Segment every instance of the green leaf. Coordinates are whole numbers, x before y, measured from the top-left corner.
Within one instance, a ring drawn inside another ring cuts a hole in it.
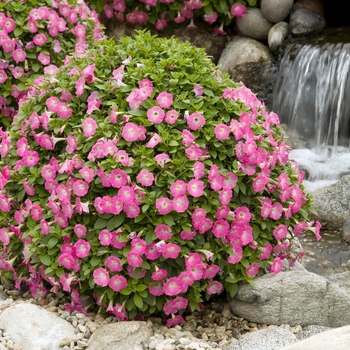
[[[108,221],[108,220],[100,218],[98,218],[95,223],[94,225],[94,229],[103,229],[107,227]]]
[[[45,255],[40,257],[40,260],[44,265],[49,266],[51,265],[51,260],[49,255],[47,254]]]
[[[57,244],[58,240],[58,238],[56,237],[51,237],[50,240],[49,240],[47,245],[49,249],[53,247]]]
[[[179,109],[185,109],[189,107],[185,104],[186,103],[181,102],[175,102],[174,104],[174,108]]]
[[[134,298],[134,302],[136,306],[140,309],[143,307],[143,299],[137,294],[135,294],[133,300]]]
[[[96,256],[94,256],[90,261],[91,266],[94,267],[95,267],[100,263],[101,259],[100,257]]]
[[[125,295],[130,295],[132,292],[131,288],[127,287],[128,288],[125,288],[119,291],[120,294]]]
[[[124,221],[125,217],[125,213],[124,212],[118,215],[113,217],[108,221],[107,228],[110,231],[112,231],[120,226]]]
[[[127,114],[131,114],[132,115],[141,117],[145,115],[145,111],[143,110],[131,110],[127,112],[129,113]]]
[[[226,289],[229,293],[231,298],[233,298],[237,292],[238,288],[237,283],[229,283],[225,285]]]
[[[23,33],[23,29],[19,27],[17,27],[14,31],[14,35],[17,37],[21,35]]]
[[[163,216],[163,219],[166,224],[170,227],[174,225],[174,221],[172,215],[170,214],[166,214],[168,215]]]
[[[40,68],[40,65],[38,63],[34,63],[31,65],[31,69],[35,72],[38,72]]]

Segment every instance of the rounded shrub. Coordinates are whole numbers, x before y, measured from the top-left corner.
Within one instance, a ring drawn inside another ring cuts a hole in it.
[[[98,14],[87,6],[84,1],[31,0],[8,0],[0,2],[0,126],[8,127],[18,107],[18,102],[24,95],[28,86],[32,85],[34,80],[43,74],[49,74],[63,64],[63,60],[69,52],[83,52],[86,45],[103,38],[103,28],[98,19]]]
[[[98,305],[122,320],[162,312],[169,316],[169,327],[183,321],[181,314],[188,308],[193,311],[213,295],[225,292],[235,295],[238,281],[252,282],[254,277],[281,271],[284,258],[293,264],[302,253],[296,251],[292,241],[305,230],[313,230],[319,239],[319,222],[314,228],[309,221],[312,201],[309,195],[303,192],[302,173],[288,158],[288,148],[276,114],[267,112],[264,106],[248,88],[233,82],[212,63],[203,50],[174,39],[162,39],[140,30],[135,38],[123,37],[118,45],[112,40],[101,41],[92,49],[66,59],[66,64],[53,74],[40,80],[23,102],[10,130],[1,132],[2,172],[0,176],[0,235],[1,249],[0,266],[5,277],[14,279],[17,287],[24,281],[34,294],[63,290],[72,293],[72,304],[67,308],[81,310],[80,294],[91,294]]]

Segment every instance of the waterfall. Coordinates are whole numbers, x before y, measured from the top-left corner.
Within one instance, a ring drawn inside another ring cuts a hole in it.
[[[291,158],[295,159],[306,172],[310,191],[335,182],[343,175],[350,172],[350,144],[349,140],[350,114],[350,43],[333,41],[327,42],[316,38],[303,42],[292,42],[286,45],[283,56],[280,63],[278,76],[274,90],[273,109],[279,116],[281,123],[287,125],[287,133],[292,140],[294,134],[302,141],[304,149],[296,149],[291,152]]]

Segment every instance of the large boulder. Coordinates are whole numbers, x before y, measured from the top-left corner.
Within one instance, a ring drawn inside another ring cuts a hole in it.
[[[345,175],[337,182],[329,186],[318,189],[312,193],[315,203],[314,207],[317,212],[316,219],[323,223],[323,227],[334,228],[341,228],[350,218],[350,198],[349,194],[350,182],[350,175]]]
[[[0,316],[0,328],[7,333],[9,337],[16,345],[20,346],[25,350],[58,350],[62,348],[61,345],[62,342],[70,344],[70,340],[75,340],[76,336],[73,325],[61,318],[56,314],[48,311],[36,305],[28,303],[23,303],[21,304],[12,305],[2,312]]]
[[[263,15],[267,20],[273,23],[276,23],[285,20],[289,14],[293,6],[294,2],[294,0],[261,0],[260,8]]]
[[[241,337],[238,341],[232,343],[224,350],[254,350],[258,349],[273,350],[277,350],[284,346],[295,343],[298,339],[293,333],[285,329],[281,328],[277,328],[271,327],[272,328],[263,329],[255,332],[247,333]]]
[[[150,338],[153,334],[151,324],[146,322],[131,321],[129,322],[120,322],[107,325],[100,328],[95,332],[91,336],[87,350],[132,350],[142,348],[142,343]]]
[[[294,11],[291,15],[289,25],[292,35],[297,36],[304,36],[319,33],[325,28],[326,24],[325,18],[308,9],[302,9]]]
[[[248,8],[247,13],[244,17],[240,18],[236,18],[236,24],[239,31],[244,35],[252,38],[258,40],[267,40],[269,31],[273,25],[273,24],[266,19],[259,8]]]
[[[230,302],[231,311],[239,316],[247,319],[252,322],[263,323],[278,325],[284,324],[305,326],[306,325],[318,325],[332,327],[338,327],[350,324],[350,296],[346,290],[322,277],[312,273],[297,271],[289,271],[285,272],[281,272],[277,275],[269,274],[255,279],[254,286],[246,284],[241,284],[236,295]]]
[[[287,346],[282,348],[281,350],[330,350],[328,349],[337,350],[342,350],[350,348],[350,325],[326,331],[313,336],[298,342]]]

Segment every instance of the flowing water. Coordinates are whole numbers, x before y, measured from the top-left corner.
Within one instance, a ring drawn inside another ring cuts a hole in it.
[[[280,62],[278,76],[274,91],[273,104],[273,111],[278,114],[282,124],[286,125],[286,131],[294,148],[290,154],[290,158],[297,161],[301,169],[305,171],[305,178],[304,183],[306,191],[310,192],[334,183],[344,175],[350,173],[350,47],[350,28],[329,28],[322,35],[310,38],[290,40],[284,47],[282,58]],[[304,264],[309,271],[325,276],[338,272],[350,271],[350,247],[341,241],[339,232],[331,231],[323,231],[321,241],[316,242],[313,235],[306,235],[300,240],[305,251]]]
[[[320,36],[303,39],[293,39],[285,45],[284,54],[280,62],[278,78],[274,89],[273,110],[278,114],[282,124],[287,124],[287,132],[293,143],[293,137],[297,136],[300,141],[298,147],[291,152],[290,157],[296,160],[306,173],[305,187],[309,192],[336,182],[344,174],[350,173],[350,150],[349,146],[350,110],[350,28],[342,28],[340,29],[330,29]]]

